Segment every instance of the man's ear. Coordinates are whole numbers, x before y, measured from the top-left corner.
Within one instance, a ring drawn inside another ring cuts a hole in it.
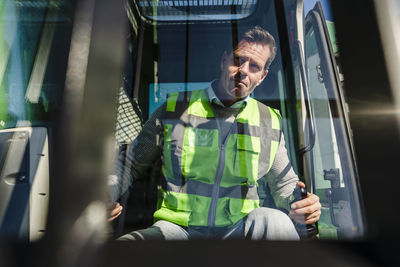
[[[257,84],[258,87],[263,81],[267,75],[268,73],[268,69],[263,72],[265,73],[263,73],[261,78]]]
[[[225,50],[221,58],[220,67],[221,71],[225,70],[224,69],[224,66],[228,58],[228,55],[226,51]]]

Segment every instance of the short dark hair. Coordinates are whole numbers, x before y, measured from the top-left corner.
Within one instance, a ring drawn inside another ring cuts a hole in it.
[[[241,37],[239,41],[244,40],[251,43],[257,43],[265,45],[268,45],[270,49],[270,56],[265,65],[264,68],[266,70],[269,68],[276,55],[277,51],[276,43],[274,38],[268,31],[264,29],[259,26],[254,26],[254,27],[247,30]]]

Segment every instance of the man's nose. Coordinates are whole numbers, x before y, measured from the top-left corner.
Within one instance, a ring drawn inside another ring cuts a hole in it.
[[[249,70],[249,62],[247,61],[243,62],[239,67],[239,72],[244,75],[247,75]]]

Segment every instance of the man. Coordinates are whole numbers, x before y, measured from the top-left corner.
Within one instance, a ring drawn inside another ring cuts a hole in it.
[[[280,124],[280,117],[278,112],[249,97],[250,93],[264,80],[268,73],[268,68],[276,55],[275,39],[265,30],[257,26],[245,33],[234,51],[223,54],[220,65],[221,71],[220,78],[212,82],[209,89],[170,94],[165,104],[155,111],[137,138],[131,146],[128,157],[128,175],[122,175],[124,180],[138,177],[159,158],[162,157],[162,172],[167,185],[160,193],[159,207],[154,214],[155,222],[152,227],[127,234],[119,239],[125,240],[154,239],[235,238],[295,240],[299,238],[292,222],[286,214],[276,209],[260,207],[257,189],[258,179],[265,177],[277,207],[290,211],[289,215],[295,222],[310,224],[319,220],[321,207],[317,195],[309,194],[305,199],[292,203],[292,193],[297,185],[304,187],[290,165]],[[121,212],[122,208],[117,202],[111,210],[110,219],[115,219]],[[162,150],[156,145],[160,131],[163,139]],[[120,183],[114,183],[113,188],[119,190]]]

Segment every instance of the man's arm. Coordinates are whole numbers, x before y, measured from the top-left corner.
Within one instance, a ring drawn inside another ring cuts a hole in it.
[[[141,178],[147,169],[152,167],[155,161],[161,156],[160,141],[161,136],[163,133],[160,119],[165,109],[165,103],[155,111],[144,125],[142,130],[134,141],[129,145],[125,156],[120,155],[120,156],[116,164],[116,175],[111,175],[109,179],[109,191],[111,202],[117,201],[119,197],[127,191],[129,187],[135,180]],[[116,209],[121,206],[115,204],[111,206],[110,215],[115,215]]]
[[[267,176],[267,180],[272,197],[273,196],[276,206],[290,211],[289,216],[298,223],[305,223],[310,224],[318,221],[321,213],[321,205],[318,196],[308,193],[306,198],[297,202],[290,204],[293,192],[297,185],[305,187],[304,183],[300,182],[290,163],[285,145],[284,136],[282,132],[279,147],[273,164]]]
[[[294,171],[288,157],[287,150],[286,150],[284,137],[282,132],[279,145],[275,159],[268,173],[266,178],[270,189],[270,192],[275,202],[275,204],[278,208],[282,208],[289,211],[290,209],[290,203],[292,194],[296,186],[299,181],[298,177]]]

